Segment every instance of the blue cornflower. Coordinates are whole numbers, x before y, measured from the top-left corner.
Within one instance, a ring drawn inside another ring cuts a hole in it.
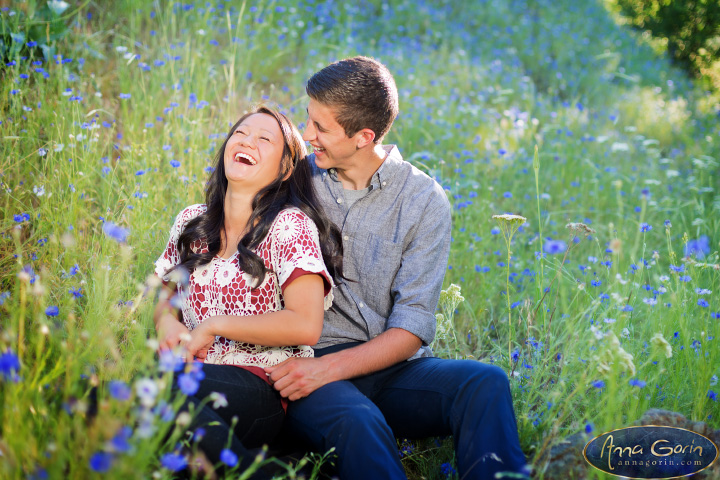
[[[717,401],[717,393],[712,390],[709,390],[706,397],[713,401]]]
[[[0,306],[2,306],[8,298],[10,298],[11,295],[9,291],[5,291],[5,292],[0,293]]]
[[[670,266],[670,270],[674,272],[684,272],[685,268],[685,264],[679,265],[681,266],[676,266],[671,264]]]
[[[120,243],[125,242],[129,234],[129,230],[119,226],[111,222],[105,222],[103,225],[103,231],[105,235]]]
[[[125,453],[131,450],[131,446],[129,440],[132,435],[132,428],[129,426],[123,426],[109,442],[109,447],[114,451],[120,453]]]
[[[194,395],[198,391],[199,387],[199,383],[195,376],[190,373],[182,373],[178,378],[177,384],[183,394],[188,395]]]
[[[59,308],[56,306],[50,306],[46,308],[45,313],[48,316],[53,317],[58,316],[59,312]]]
[[[508,198],[508,199],[513,197],[512,193],[508,191],[509,192],[504,192],[503,195],[504,198]]]
[[[602,380],[597,380],[592,383],[592,385],[594,388],[601,389],[605,387],[605,382]]]
[[[206,173],[210,173],[214,172],[215,168],[211,166],[208,166],[204,168],[204,170]]]
[[[41,147],[38,151],[38,155],[40,156],[44,156],[49,152],[46,149],[42,148]]]
[[[591,284],[593,287],[597,287],[602,285],[602,281],[600,280],[593,280],[592,279]]]
[[[640,226],[640,231],[644,233],[649,231],[652,230],[652,226],[646,223],[641,223]]]
[[[17,374],[20,368],[19,358],[9,348],[5,352],[0,355],[0,373],[4,380],[11,380],[15,382],[19,381],[19,377]]]
[[[93,471],[100,473],[105,473],[111,468],[113,459],[112,455],[106,452],[100,451],[92,455],[89,461],[90,466]]]
[[[699,298],[697,304],[700,306],[705,308],[709,306],[709,303],[703,298]]]
[[[131,395],[131,390],[129,386],[125,382],[117,380],[110,381],[109,389],[110,395],[114,398],[121,401],[125,401],[129,399]]]
[[[511,357],[513,362],[517,362],[519,358],[520,355],[518,350],[514,350],[511,355]]]
[[[232,468],[236,466],[238,462],[238,458],[236,454],[229,449],[222,449],[220,456],[220,461],[225,464],[229,467]]]
[[[720,312],[712,312],[711,314],[711,318],[720,319]]]
[[[179,371],[182,369],[184,363],[181,355],[177,354],[171,350],[162,350],[159,354],[159,367],[158,367],[161,372]]]
[[[621,311],[628,312],[630,312],[634,310],[632,306],[628,305],[626,305],[621,308]]]
[[[162,466],[171,471],[179,471],[185,469],[187,465],[186,459],[181,455],[177,453],[165,453],[161,458],[161,462]]]
[[[501,230],[497,227],[495,227],[491,229],[491,233],[492,235],[496,235],[501,233]]]
[[[712,251],[710,246],[708,237],[705,235],[703,235],[697,239],[689,240],[685,247],[685,256],[695,255],[698,259],[702,259]]]
[[[81,288],[79,287],[75,289],[72,289],[74,288],[69,289],[69,293],[73,295],[75,298],[79,298],[83,297],[83,294],[81,292]]]
[[[691,281],[691,277],[689,275],[679,276],[679,280],[683,282],[689,282]]]
[[[559,240],[553,240],[551,239],[544,243],[543,248],[544,251],[549,254],[557,254],[565,252],[567,248],[566,242]]]
[[[79,267],[76,263],[73,267],[71,267],[69,274],[72,276],[76,275],[79,271]]]
[[[590,422],[588,422],[585,426],[585,431],[588,435],[589,434],[593,431],[594,427],[592,423]]]
[[[131,94],[127,93],[120,93],[119,96],[120,99],[129,99],[131,98]]]
[[[664,222],[664,226],[667,228],[671,228],[672,226],[671,222],[669,221],[671,220],[665,220]]]
[[[644,388],[642,387],[646,386],[646,382],[641,380],[636,379],[632,379],[628,382],[630,386],[634,386],[640,388]]]
[[[35,41],[29,41],[26,43],[27,47],[32,48],[37,46],[37,42]]]
[[[441,473],[447,478],[457,474],[457,472],[450,463],[444,463],[440,465]]]
[[[170,165],[174,168],[176,168],[180,167],[181,164],[182,163],[177,160],[174,159],[170,161]]]

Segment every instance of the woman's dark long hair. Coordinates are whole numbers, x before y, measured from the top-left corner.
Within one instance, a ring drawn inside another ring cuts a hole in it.
[[[248,221],[249,229],[237,246],[239,267],[256,279],[255,288],[262,284],[268,271],[262,259],[251,250],[260,244],[267,235],[274,219],[285,208],[296,207],[303,211],[317,226],[323,259],[330,274],[336,281],[342,277],[342,244],[339,230],[325,215],[318,201],[312,184],[310,167],[304,158],[307,154],[307,150],[299,132],[289,119],[281,113],[266,107],[260,107],[242,116],[231,129],[216,157],[216,167],[207,183],[206,192],[206,212],[190,220],[179,237],[178,245],[180,262],[175,268],[184,269],[191,273],[197,268],[210,262],[220,251],[224,229],[224,204],[228,183],[225,173],[224,161],[226,146],[230,138],[241,123],[252,114],[267,114],[276,119],[283,135],[284,148],[277,178],[257,193],[252,202],[252,213]],[[206,253],[195,253],[190,246],[197,240],[204,240],[209,247]]]

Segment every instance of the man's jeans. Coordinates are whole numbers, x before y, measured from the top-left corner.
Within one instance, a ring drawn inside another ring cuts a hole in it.
[[[336,465],[341,480],[362,479],[406,479],[399,457],[395,437],[412,438],[453,435],[459,476],[464,479],[492,479],[495,473],[505,471],[520,472],[526,462],[520,447],[508,379],[503,370],[498,367],[471,360],[450,360],[434,358],[422,358],[400,363],[384,370],[348,381],[340,381],[323,386],[307,397],[289,404],[287,426],[292,433],[321,453],[333,447],[338,457]],[[344,345],[317,350],[315,356],[321,356],[353,345]]]

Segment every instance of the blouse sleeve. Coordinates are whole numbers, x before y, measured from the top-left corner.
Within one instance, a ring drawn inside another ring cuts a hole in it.
[[[159,276],[164,282],[174,281],[171,269],[180,263],[178,244],[179,237],[188,221],[204,212],[204,205],[194,205],[186,208],[178,214],[170,231],[170,236],[165,250],[155,263],[155,274]]]
[[[332,304],[334,283],[323,261],[317,228],[313,221],[298,209],[288,209],[281,212],[277,217],[270,232],[273,248],[273,268],[277,274],[279,287],[284,288],[287,281],[298,276],[293,274],[299,269],[307,273],[319,274],[330,287],[326,292],[324,299],[324,309],[329,309]]]

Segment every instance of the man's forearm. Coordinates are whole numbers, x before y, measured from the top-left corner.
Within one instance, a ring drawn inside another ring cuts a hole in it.
[[[413,334],[400,328],[391,328],[371,340],[360,345],[320,357],[324,362],[333,381],[344,380],[369,374],[389,367],[406,360],[416,353],[422,345],[421,340]]]

